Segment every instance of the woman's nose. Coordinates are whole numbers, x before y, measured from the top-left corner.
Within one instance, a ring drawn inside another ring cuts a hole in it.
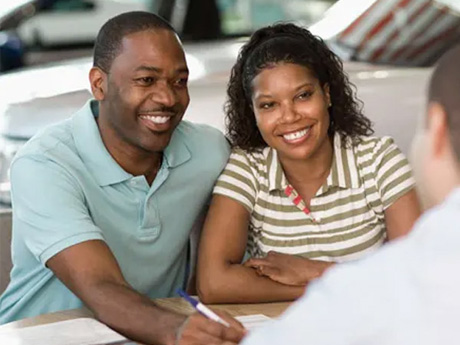
[[[296,109],[293,104],[288,104],[282,107],[281,121],[285,123],[287,123],[295,121],[298,117],[298,113]]]

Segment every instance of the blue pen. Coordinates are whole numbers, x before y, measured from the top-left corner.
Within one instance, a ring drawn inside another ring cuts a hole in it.
[[[186,292],[181,289],[177,289],[177,293],[194,307],[194,309],[201,313],[203,315],[210,319],[223,325],[230,328],[230,324],[227,322],[214,312],[203,304],[197,300],[188,295]]]

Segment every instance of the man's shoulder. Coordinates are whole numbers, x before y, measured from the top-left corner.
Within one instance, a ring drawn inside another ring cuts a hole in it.
[[[197,152],[202,154],[204,153],[208,154],[228,157],[230,150],[229,144],[223,133],[219,130],[211,126],[204,124],[194,123],[187,121],[182,121],[178,126],[174,134],[173,140],[179,140],[185,143],[188,148],[192,151],[192,155]]]
[[[445,270],[438,270],[450,262],[456,265],[460,257],[460,232],[457,225],[458,215],[460,208],[460,188],[442,204],[424,213],[415,224],[410,233],[406,236],[392,241],[365,258],[357,261],[339,265],[329,270],[322,280],[326,284],[331,286],[341,281],[338,285],[350,283],[358,285],[363,289],[374,287],[379,289],[384,286],[387,290],[391,285],[396,295],[403,284],[413,287],[412,283],[418,281],[420,289],[432,279],[445,279],[441,277]],[[427,275],[427,271],[432,267],[435,271]],[[392,281],[398,281],[399,285],[392,286]]]
[[[199,142],[209,142],[209,140],[218,141],[226,141],[224,134],[219,130],[209,125],[200,123],[196,123],[184,120],[183,119],[176,129],[175,135],[178,134],[183,137],[188,141],[195,140]]]
[[[34,157],[38,158],[41,157],[44,159],[54,157],[66,156],[74,151],[74,146],[71,129],[71,122],[69,118],[63,121],[47,127],[36,134],[19,150],[15,157],[14,161],[24,157]]]
[[[423,251],[425,255],[431,254],[435,257],[440,258],[445,255],[448,256],[454,253],[460,261],[460,232],[458,228],[458,223],[460,211],[460,189],[458,186],[449,194],[443,202],[427,210],[418,220],[408,237],[412,237],[421,247],[423,243]]]

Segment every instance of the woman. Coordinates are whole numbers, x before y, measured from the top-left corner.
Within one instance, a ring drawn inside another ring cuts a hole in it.
[[[302,294],[309,281],[320,276],[334,263],[357,259],[381,246],[386,239],[391,240],[407,233],[420,214],[411,170],[406,159],[390,138],[369,137],[373,132],[370,121],[363,116],[338,57],[319,39],[306,30],[291,24],[279,24],[258,30],[243,48],[233,69],[228,89],[229,99],[226,106],[228,134],[233,150],[228,164],[217,183],[202,235],[198,264],[197,289],[202,300],[209,303],[293,300]],[[242,264],[246,248],[252,258]]]

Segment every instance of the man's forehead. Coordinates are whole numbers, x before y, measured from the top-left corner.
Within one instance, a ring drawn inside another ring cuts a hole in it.
[[[123,36],[122,42],[126,41],[137,40],[165,40],[172,44],[180,44],[180,40],[175,32],[167,29],[159,28],[154,29],[150,28],[150,29],[143,30],[130,33]]]
[[[168,50],[176,49],[183,52],[182,46],[180,40],[176,34],[172,31],[164,29],[147,29],[149,30],[140,31],[126,35],[123,38],[121,42],[121,50],[135,50],[139,48],[142,49],[148,48],[158,50],[164,50],[164,48],[169,48]]]
[[[174,32],[163,29],[157,30],[147,30],[127,35],[123,38],[119,52],[115,59],[120,63],[134,65],[132,69],[147,69],[160,71],[165,68],[172,68],[179,71],[185,71],[187,67],[185,58],[185,54],[179,40]]]
[[[150,72],[154,73],[161,74],[165,72],[163,68],[152,65],[140,65],[134,68],[134,72],[144,71],[146,72]],[[183,65],[178,67],[174,72],[178,74],[190,73],[186,65],[185,64]]]

